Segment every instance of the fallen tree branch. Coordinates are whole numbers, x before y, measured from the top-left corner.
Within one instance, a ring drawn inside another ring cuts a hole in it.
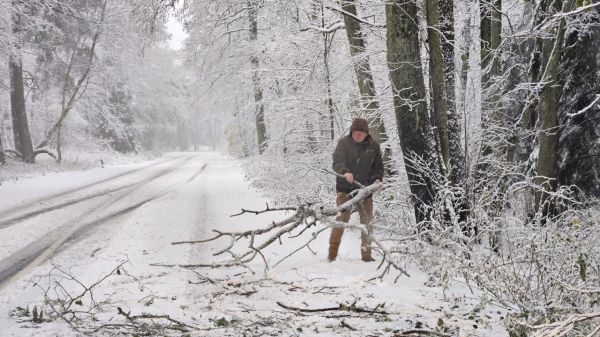
[[[53,158],[53,159],[57,159],[57,157],[54,153],[47,149],[38,149],[34,150],[34,157],[36,157],[41,154],[46,154]]]
[[[357,331],[357,329],[349,325],[345,320],[341,320],[341,324],[342,326],[347,328],[352,331]]]
[[[190,241],[180,241],[170,243],[173,245],[188,244],[192,244],[203,243],[213,241],[223,236],[227,236],[231,237],[234,242],[236,238],[243,237],[247,237],[251,235],[258,235],[268,233],[273,229],[282,227],[292,222],[297,216],[299,210],[295,209],[297,213],[285,219],[278,222],[273,222],[269,227],[262,229],[258,229],[250,230],[242,232],[223,232],[216,230],[212,231],[218,234],[213,237],[207,239]],[[216,253],[212,255],[220,255]]]
[[[15,150],[11,149],[4,149],[4,152],[14,158],[20,158],[22,157],[21,153]]]
[[[331,219],[341,212],[351,211],[358,206],[361,201],[371,196],[381,189],[381,184],[377,183],[355,190],[351,199],[341,205],[334,207],[326,207],[321,204],[307,203],[297,207],[271,208],[267,204],[266,209],[259,211],[251,211],[244,209],[237,216],[245,213],[258,214],[277,211],[294,211],[287,217],[278,221],[274,221],[267,227],[237,232],[228,232],[217,230],[212,230],[217,234],[207,239],[171,242],[173,245],[205,243],[218,240],[220,238],[229,238],[228,243],[221,249],[212,254],[216,256],[228,253],[231,257],[222,261],[213,263],[184,264],[154,263],[150,266],[169,267],[200,268],[244,267],[249,268],[246,264],[252,261],[259,255],[265,265],[265,271],[269,269],[269,263],[262,251],[277,241],[281,243],[283,237],[294,238],[298,237],[311,228],[315,227],[319,224],[325,224],[325,227],[318,229],[301,245],[275,263],[273,267],[305,248],[311,250],[310,245],[321,233],[332,227],[337,227],[360,231],[365,234],[370,235],[364,225],[355,225],[341,222]],[[381,254],[382,260],[378,268],[386,266],[378,277],[382,278],[392,270],[400,271],[400,275],[395,280],[401,275],[411,276],[408,272],[392,259],[393,252],[384,246],[381,241],[371,235],[373,249]],[[241,251],[233,250],[241,239],[249,239],[249,245]],[[259,237],[266,239],[259,241]]]
[[[275,267],[288,258],[292,256],[304,248],[305,248],[309,249],[312,253],[316,255],[316,253],[311,249],[309,245],[318,237],[318,235],[330,227],[326,227],[322,229],[321,229],[316,232],[312,233],[311,238],[311,239],[279,260],[279,261],[274,264],[273,267]],[[311,226],[317,222],[313,222],[313,223],[308,225],[301,233],[297,235],[291,237],[296,237],[298,236]]]
[[[442,337],[449,337],[452,335],[442,333],[437,331],[431,330],[417,329],[413,329],[415,330],[410,330],[404,331],[394,335],[394,337],[410,337],[416,335],[430,335]]]
[[[117,313],[127,318],[130,322],[135,322],[142,319],[163,319],[175,324],[175,326],[165,326],[166,329],[175,330],[183,332],[189,332],[188,329],[197,330],[197,328],[188,324],[172,318],[168,315],[156,315],[144,313],[140,315],[130,315],[130,312],[125,313],[120,307],[117,307]]]
[[[257,215],[268,212],[277,211],[294,211],[297,209],[292,207],[274,208],[270,208],[268,204],[266,204],[266,209],[259,211],[247,210],[242,208],[241,212],[236,214],[231,215],[231,217],[234,217],[242,215],[246,213],[251,213]]]
[[[387,312],[375,309],[372,309],[356,307],[355,303],[348,305],[340,304],[336,307],[331,307],[311,309],[307,308],[299,308],[287,305],[282,303],[278,301],[277,304],[281,307],[285,309],[293,311],[297,311],[311,313],[317,312],[336,311],[344,311],[360,313],[376,314],[380,314],[387,315]]]
[[[110,331],[110,335],[141,335],[148,336],[165,335],[165,331],[187,332],[199,329],[191,325],[175,319],[165,314],[155,314],[143,313],[139,315],[132,315],[123,311],[121,307],[127,304],[120,299],[119,292],[129,290],[120,288],[112,291],[106,289],[113,282],[123,285],[128,284],[141,292],[149,290],[134,276],[130,274],[125,268],[129,262],[125,259],[109,271],[103,273],[94,281],[87,283],[78,279],[70,269],[63,268],[52,263],[53,267],[48,274],[40,276],[35,280],[35,285],[42,290],[44,302],[42,306],[34,306],[32,321],[36,323],[60,319],[67,323],[78,334],[87,335],[103,331]],[[125,321],[115,322],[114,317],[103,315],[110,312],[114,313],[115,307],[118,314],[127,317]],[[156,296],[150,293],[137,302],[143,303],[148,307]],[[16,315],[20,315],[16,308]],[[152,320],[150,324],[145,320]]]

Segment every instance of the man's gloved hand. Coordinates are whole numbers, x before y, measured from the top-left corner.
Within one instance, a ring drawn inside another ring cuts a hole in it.
[[[374,183],[374,185],[375,183],[377,187],[377,191],[381,191],[382,187],[382,183],[380,179],[376,179]]]
[[[345,173],[344,176],[347,182],[350,182],[348,183],[352,184],[354,180],[353,174],[348,172],[349,173]]]

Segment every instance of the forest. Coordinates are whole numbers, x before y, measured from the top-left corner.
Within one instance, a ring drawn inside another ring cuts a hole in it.
[[[71,165],[84,158],[99,165],[113,157],[172,151],[192,151],[204,147],[224,151],[242,160],[249,179],[279,205],[333,204],[336,196],[331,156],[339,139],[348,134],[353,117],[367,118],[370,135],[382,145],[386,171],[383,190],[375,194],[377,238],[389,244],[378,250],[387,266],[383,274],[398,272],[398,260],[419,263],[431,276],[432,282],[442,285],[459,278],[483,291],[482,300],[511,310],[506,326],[512,336],[593,336],[600,332],[600,203],[600,2],[588,0],[165,0],[0,0],[0,161],[4,167],[52,162]],[[172,18],[181,22],[188,37],[180,50],[169,49],[165,23]]]

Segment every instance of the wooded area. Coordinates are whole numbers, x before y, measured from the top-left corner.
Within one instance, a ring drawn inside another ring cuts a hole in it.
[[[50,155],[60,162],[67,152],[89,152],[102,157],[117,152],[188,150],[204,145],[223,147],[235,156],[248,159],[253,181],[278,201],[308,203],[334,199],[333,176],[322,171],[331,167],[331,155],[338,139],[347,134],[353,117],[369,119],[372,135],[385,149],[386,169],[385,190],[377,196],[377,223],[380,233],[398,241],[399,259],[424,260],[440,283],[450,277],[465,277],[487,293],[487,299],[515,310],[515,315],[532,324],[566,318],[570,314],[597,311],[600,276],[599,233],[600,151],[600,4],[589,0],[386,0],[315,0],[295,1],[233,0],[137,1],[0,0],[0,162],[20,160],[32,164],[40,154]],[[189,35],[183,49],[176,52],[165,47],[164,22],[172,15],[179,17]],[[582,333],[592,333],[591,326],[583,324]],[[398,238],[418,235],[410,243]]]
[[[64,153],[86,152],[105,159],[111,157],[110,153],[128,153],[147,150],[186,149],[207,142],[196,135],[199,114],[193,114],[193,102],[188,90],[191,80],[176,62],[177,54],[156,43],[158,36],[164,37],[163,21],[174,4],[158,2],[150,4],[144,1],[119,2],[115,1],[29,1],[11,0],[0,2],[0,57],[4,65],[0,71],[1,138],[4,150],[3,154],[32,164],[40,154],[49,155],[61,161]]]

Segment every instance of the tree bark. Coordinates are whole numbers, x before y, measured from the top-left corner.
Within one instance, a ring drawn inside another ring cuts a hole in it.
[[[448,130],[449,150],[450,156],[449,160],[450,166],[449,176],[451,181],[458,185],[464,184],[465,164],[465,156],[461,140],[462,126],[461,116],[457,108],[455,78],[456,74],[455,67],[455,62],[454,43],[455,39],[454,26],[454,0],[439,0],[439,27],[443,36],[442,43],[442,50],[447,102]]]
[[[515,152],[519,157],[515,159],[522,161],[527,161],[535,144],[535,140],[531,133],[525,133],[526,137],[519,136],[517,133],[534,129],[538,120],[537,111],[539,100],[540,90],[534,86],[531,90],[526,99],[525,104],[522,110],[518,124],[514,131],[512,146],[515,148]],[[530,62],[528,68],[528,72],[531,83],[541,83],[542,70],[545,66],[544,62],[548,61],[548,55],[542,56],[543,43],[544,39],[538,36],[532,42],[532,53]],[[548,0],[542,0],[537,7],[537,12],[534,17],[533,23],[533,27],[538,25],[548,18],[547,10],[549,5]]]
[[[469,7],[465,24],[461,33],[464,39],[464,44],[460,52],[460,62],[461,66],[460,71],[460,80],[459,97],[460,111],[463,122],[464,134],[464,155],[462,167],[463,168],[462,177],[464,178],[468,171],[469,163],[469,135],[466,129],[466,97],[468,77],[468,72],[470,68],[469,64],[470,54],[470,50],[473,42],[471,34],[471,11]],[[450,128],[452,128],[454,124],[450,123]],[[458,112],[455,116],[459,116]],[[460,121],[457,122],[460,126]],[[460,165],[456,167],[461,167]]]
[[[560,58],[565,31],[566,22],[564,18],[561,18],[558,27],[554,29],[555,37],[554,41],[544,41],[543,46],[543,54],[548,56],[543,79],[544,85],[540,99],[539,114],[540,125],[539,138],[540,143],[537,166],[537,175],[535,182],[543,188],[543,191],[536,190],[535,197],[535,210],[542,213],[542,219],[546,218],[547,215],[553,211],[553,206],[548,202],[549,192],[556,191],[557,181],[557,156],[560,131],[558,123],[558,105],[560,96],[559,73],[559,68]],[[567,12],[572,4],[571,0],[565,0],[562,5],[562,12]]]
[[[542,47],[543,39],[539,37],[536,37],[533,43],[533,48],[531,60],[528,71],[531,77],[531,82],[536,83],[540,81],[541,72],[539,71],[543,68],[542,63]],[[537,99],[533,98],[527,102],[522,115],[521,124],[521,128],[526,129],[533,129],[537,121],[536,109],[537,107]],[[548,16],[545,15],[548,5],[548,0],[542,0],[539,5],[537,14],[534,21],[534,25],[540,24]],[[537,91],[532,95],[537,97]],[[545,59],[548,60],[547,56]]]
[[[448,115],[447,117],[448,106],[444,74],[444,69],[441,38],[439,31],[439,12],[437,0],[426,0],[426,9],[428,40],[430,59],[430,73],[432,89],[433,106],[438,139],[443,160],[444,171],[447,176],[450,169],[450,164],[449,160],[450,156],[448,134]]]
[[[28,125],[25,101],[23,77],[21,50],[21,46],[14,46],[14,50],[9,57],[9,66],[11,93],[11,111],[15,146],[15,150],[21,154],[22,160],[28,163],[34,163],[35,159]],[[21,19],[19,13],[12,13],[12,29],[14,34],[19,36],[21,29]]]
[[[500,56],[497,52],[501,41],[501,7],[502,5],[501,0],[491,0],[493,1],[480,0],[480,14],[481,22],[480,26],[481,48],[482,85],[485,90],[490,86],[489,82],[492,78],[500,73]]]
[[[390,79],[394,93],[394,105],[398,130],[411,192],[412,192],[416,219],[418,223],[427,219],[428,214],[427,207],[431,205],[435,197],[435,190],[431,177],[422,174],[414,165],[414,158],[417,157],[430,164],[433,172],[439,172],[433,139],[426,102],[426,93],[420,56],[419,29],[417,22],[417,3],[412,0],[396,0],[386,3],[387,43],[387,59],[390,72]]]
[[[255,111],[255,121],[259,154],[262,154],[266,148],[266,128],[264,114],[264,106],[262,101],[263,97],[263,93],[260,80],[258,54],[253,53],[250,59],[253,70],[252,78],[255,104],[256,106]],[[258,23],[257,18],[259,5],[257,0],[248,0],[247,3],[248,9],[250,40],[251,43],[256,43],[258,36]]]
[[[387,140],[387,136],[384,125],[379,113],[379,105],[368,56],[366,53],[366,45],[364,36],[359,21],[354,18],[357,17],[357,11],[354,0],[341,0],[341,6],[343,11],[353,15],[343,14],[346,33],[348,38],[350,48],[350,52],[353,59],[353,65],[363,108],[369,121],[370,129],[370,134],[377,142],[382,143]]]
[[[559,124],[561,128],[561,136],[559,141],[560,157],[558,171],[558,185],[576,185],[586,196],[600,198],[600,138],[597,132],[600,128],[600,110],[598,94],[600,94],[600,74],[589,69],[600,69],[600,60],[597,55],[600,48],[600,26],[592,27],[588,30],[570,30],[565,37],[564,48],[562,52],[560,70],[561,74],[569,74],[567,78],[561,76],[562,89],[561,94],[561,101],[570,104],[562,104],[559,113]],[[600,7],[595,7],[595,16],[600,18]],[[583,114],[579,112],[587,108]],[[568,113],[578,114],[573,116]]]
[[[325,77],[325,83],[327,90],[327,97],[326,102],[328,110],[329,115],[330,133],[330,139],[334,140],[335,136],[334,127],[335,113],[333,101],[332,97],[331,82],[330,70],[329,65],[329,51],[330,47],[329,32],[323,31],[323,57]],[[321,19],[321,28],[325,29],[325,14],[323,2],[321,1],[320,5]]]
[[[484,142],[482,146],[482,153],[485,161],[493,153],[495,149],[499,150],[500,135],[498,129],[501,125],[501,121],[500,88],[494,86],[494,78],[501,76],[501,71],[500,52],[499,48],[501,41],[502,20],[501,13],[501,0],[480,0],[480,10],[481,24],[480,28],[481,42],[481,59],[482,77],[481,81],[482,89],[482,130],[484,130]]]
[[[3,144],[2,137],[2,130],[0,130],[0,164],[5,164],[6,162],[6,157]]]

